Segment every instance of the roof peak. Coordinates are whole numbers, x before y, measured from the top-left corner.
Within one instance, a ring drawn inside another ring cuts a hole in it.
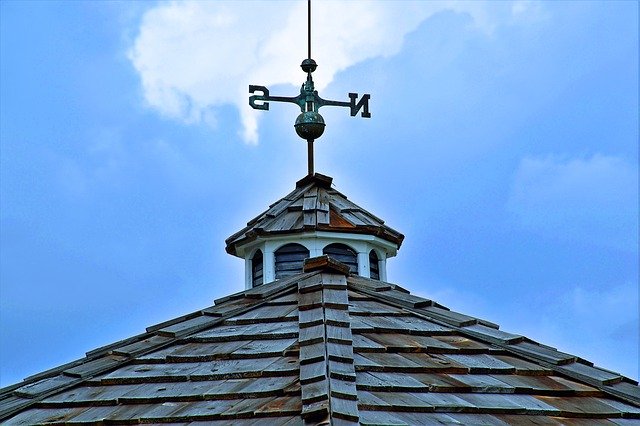
[[[296,182],[296,188],[300,188],[308,185],[313,183],[317,186],[324,188],[331,188],[332,182],[333,182],[333,178],[329,176],[318,173],[312,175],[308,175],[301,179]]]

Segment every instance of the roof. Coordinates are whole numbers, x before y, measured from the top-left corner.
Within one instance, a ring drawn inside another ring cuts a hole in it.
[[[226,241],[226,250],[229,254],[236,255],[236,248],[252,241],[262,236],[300,233],[312,231],[324,231],[373,235],[400,246],[404,238],[402,234],[386,225],[383,220],[348,200],[346,196],[331,187],[332,181],[331,177],[317,173],[312,176],[308,176],[298,181],[294,191],[269,206],[267,210],[247,223],[246,227],[229,237]]]
[[[20,383],[0,390],[0,421],[8,425],[104,423],[161,423],[254,425],[266,421],[278,425],[321,424],[413,425],[422,424],[473,424],[494,425],[517,424],[572,425],[590,419],[589,424],[616,425],[638,424],[640,417],[640,388],[635,381],[523,336],[502,331],[493,323],[450,310],[433,301],[416,296],[397,285],[348,275],[344,266],[324,257],[309,260],[305,273],[218,299],[213,306],[148,328],[145,333],[90,352],[82,359],[31,377]]]

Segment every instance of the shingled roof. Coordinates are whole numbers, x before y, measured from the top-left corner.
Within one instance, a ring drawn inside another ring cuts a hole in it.
[[[28,378],[22,383],[0,390],[0,421],[7,425],[112,423],[117,424],[156,423],[256,425],[266,423],[283,425],[316,424],[413,425],[422,424],[479,424],[485,425],[526,424],[562,425],[585,424],[619,425],[638,424],[640,417],[640,389],[634,380],[594,366],[588,361],[535,342],[523,336],[501,331],[496,324],[452,311],[435,302],[413,295],[398,285],[349,275],[345,266],[323,257],[309,260],[304,273],[216,300],[214,306],[148,328],[146,333],[87,353],[85,358]]]
[[[261,236],[291,234],[314,231],[324,231],[374,235],[400,246],[404,238],[402,234],[386,225],[383,220],[348,200],[346,196],[331,187],[332,181],[331,177],[317,173],[297,181],[295,190],[281,199],[270,205],[269,209],[247,223],[246,227],[229,237],[226,241],[226,250],[229,254],[236,255],[236,248],[252,241]]]

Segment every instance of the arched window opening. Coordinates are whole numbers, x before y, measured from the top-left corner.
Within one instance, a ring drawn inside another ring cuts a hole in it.
[[[357,253],[347,245],[338,243],[334,243],[327,246],[323,249],[323,253],[340,262],[345,264],[349,266],[351,274],[358,274],[358,268]]]
[[[375,251],[371,250],[369,254],[370,272],[370,278],[373,279],[378,280],[380,279],[379,268],[379,259]]]
[[[305,259],[309,257],[309,250],[300,244],[292,243],[283,246],[275,252],[275,274],[276,280],[303,272],[303,264]]]
[[[252,287],[256,287],[263,284],[263,254],[261,250],[257,250],[253,257],[251,261],[251,267],[252,273],[251,277],[252,281]]]

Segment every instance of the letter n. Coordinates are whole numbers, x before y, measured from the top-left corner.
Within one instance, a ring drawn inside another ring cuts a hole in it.
[[[372,116],[369,112],[369,104],[370,94],[363,94],[363,95],[359,102],[356,103],[358,97],[358,93],[349,93],[350,103],[350,116],[356,116],[359,110],[363,109],[361,116],[365,118],[369,118]]]

